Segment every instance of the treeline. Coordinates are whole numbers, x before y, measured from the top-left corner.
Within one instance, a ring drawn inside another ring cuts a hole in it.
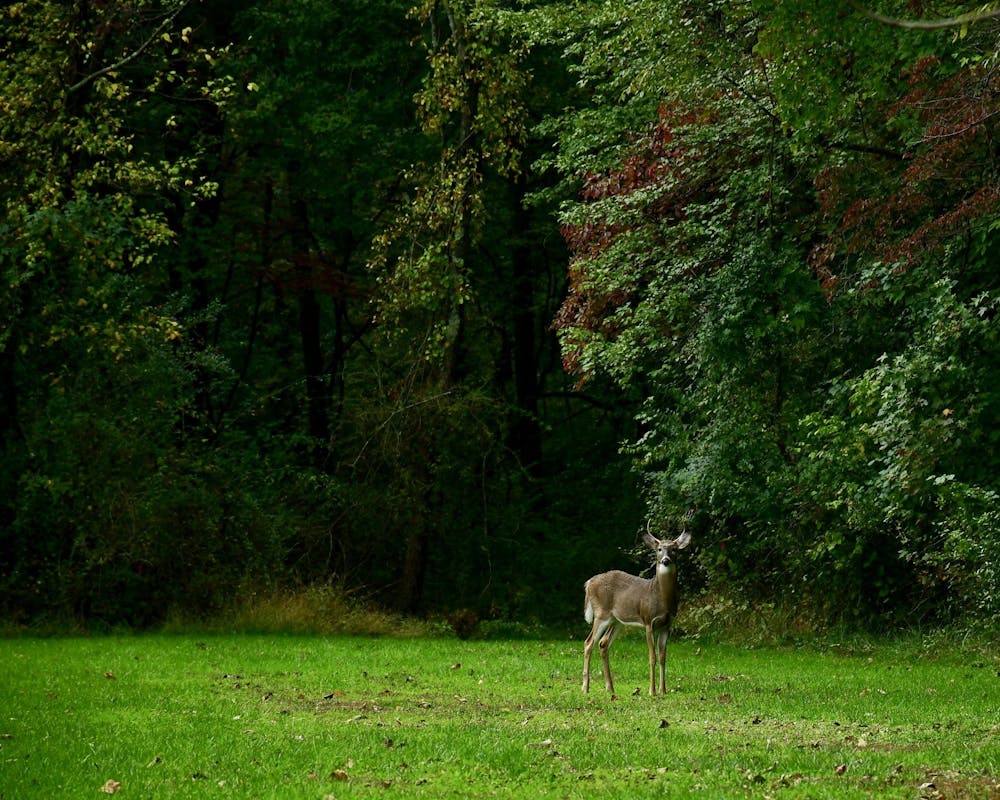
[[[692,528],[697,548],[685,576],[690,594],[789,604],[818,619],[883,624],[989,620],[1000,608],[1000,351],[997,326],[998,180],[995,132],[1000,113],[997,20],[961,7],[896,2],[869,9],[833,2],[521,2],[448,0],[66,3],[28,0],[0,10],[0,262],[5,290],[0,305],[0,532],[3,614],[22,621],[48,615],[147,626],[171,612],[209,613],[262,589],[333,582],[409,613],[456,611],[525,620],[578,616],[583,579],[621,562],[647,518],[658,531]]]

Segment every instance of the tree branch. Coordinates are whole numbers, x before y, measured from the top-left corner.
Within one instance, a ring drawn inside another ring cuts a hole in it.
[[[166,27],[170,25],[192,0],[183,0],[177,8],[163,20],[144,42],[140,46],[117,62],[88,75],[69,87],[68,93],[76,92],[94,80],[102,76],[115,71],[129,64],[145,51],[149,46],[162,32]]]
[[[856,11],[869,18],[884,24],[910,30],[938,30],[962,26],[1000,17],[1000,8],[989,11],[972,12],[954,17],[931,20],[904,20],[879,14],[852,0],[851,5]]]
[[[827,137],[819,137],[817,141],[819,145],[830,150],[837,150],[867,154],[881,157],[892,160],[900,161],[904,159],[904,155],[902,152],[876,146],[856,143],[837,141],[831,139]]]

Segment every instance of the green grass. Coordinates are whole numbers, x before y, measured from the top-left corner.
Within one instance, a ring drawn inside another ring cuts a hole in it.
[[[635,634],[620,638],[612,655],[619,700],[605,695],[598,667],[589,697],[580,692],[580,641],[498,641],[238,635],[0,640],[0,799],[99,797],[107,781],[117,781],[121,798],[342,798],[550,797],[997,798],[1000,794],[1000,661],[996,656],[907,643],[805,649],[749,649],[683,642],[670,646],[667,695],[653,698],[631,690],[647,686],[645,642]]]

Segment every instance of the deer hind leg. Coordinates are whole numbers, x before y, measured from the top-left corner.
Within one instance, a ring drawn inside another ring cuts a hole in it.
[[[614,691],[609,659],[609,649],[617,634],[620,626],[618,625],[617,621],[613,618],[608,621],[607,629],[599,639],[599,644],[604,672],[606,688],[609,693],[614,697]]]
[[[603,637],[608,627],[612,623],[612,619],[603,619],[598,617],[594,620],[591,632],[585,640],[584,653],[583,690],[585,693],[589,692],[590,678],[590,668],[591,656],[594,645]]]

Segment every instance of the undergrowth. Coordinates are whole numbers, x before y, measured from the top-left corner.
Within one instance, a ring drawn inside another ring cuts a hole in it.
[[[249,588],[235,596],[227,606],[205,617],[174,613],[154,631],[170,634],[290,634],[294,635],[453,638],[477,640],[583,640],[589,629],[582,617],[541,621],[490,617],[465,608],[420,617],[404,615],[385,608],[336,582],[264,589]],[[956,649],[971,652],[994,652],[1000,639],[1000,625],[970,624],[944,628],[900,627],[862,628],[844,621],[834,622],[806,605],[756,601],[720,593],[709,593],[683,599],[671,631],[671,640],[687,640],[704,645],[723,644],[749,648],[786,647],[841,647],[857,650],[884,644],[888,640],[909,642],[919,649]],[[28,623],[0,619],[0,638],[132,634],[142,632],[125,627],[109,627],[94,621],[48,616]]]
[[[259,591],[250,590],[237,597],[229,607],[208,618],[191,619],[182,615],[175,615],[162,627],[165,634],[197,631],[213,632],[280,633],[316,635],[363,635],[409,637],[433,635],[436,627],[423,620],[390,611],[355,595],[339,584],[315,584],[306,586]]]

